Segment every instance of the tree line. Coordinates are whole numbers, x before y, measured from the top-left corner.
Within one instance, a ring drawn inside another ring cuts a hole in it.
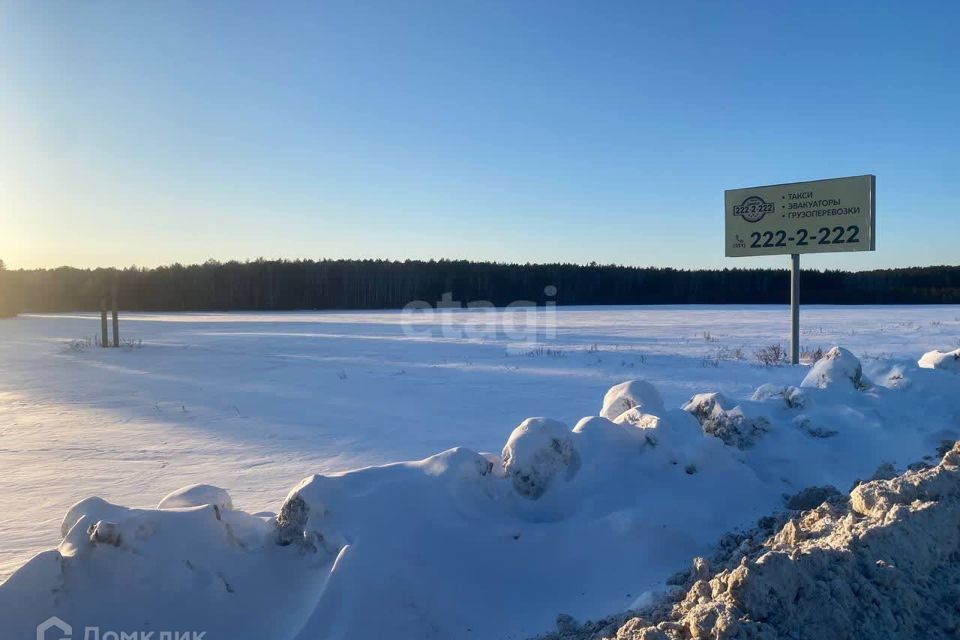
[[[435,304],[448,292],[462,304],[485,299],[500,307],[521,299],[539,303],[550,300],[560,305],[663,304],[759,304],[788,302],[789,274],[787,270],[765,269],[687,270],[668,268],[589,264],[517,264],[447,260],[258,260],[252,261],[209,262],[192,265],[175,264],[153,268],[94,269],[62,268],[22,270],[0,269],[0,313],[90,311],[99,309],[101,297],[116,288],[121,309],[132,311],[172,311],[336,309],[398,309],[417,299]],[[960,304],[960,266],[934,266],[853,272],[804,270],[801,275],[802,300],[806,304]]]

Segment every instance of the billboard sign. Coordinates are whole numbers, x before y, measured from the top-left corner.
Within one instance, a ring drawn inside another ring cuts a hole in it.
[[[860,176],[736,189],[725,191],[725,255],[729,257],[875,250],[875,175]]]

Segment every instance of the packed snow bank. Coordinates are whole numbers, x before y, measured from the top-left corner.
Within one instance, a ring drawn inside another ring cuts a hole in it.
[[[0,617],[14,638],[30,634],[37,624],[53,614],[75,626],[97,626],[103,630],[207,631],[207,640],[232,639],[523,638],[548,627],[559,610],[582,619],[637,607],[665,588],[665,580],[691,557],[706,553],[720,534],[746,525],[786,504],[803,506],[871,474],[883,463],[902,466],[960,436],[958,377],[905,362],[868,372],[877,385],[858,384],[853,354],[839,349],[806,388],[764,385],[748,398],[729,399],[715,393],[697,394],[682,408],[666,408],[652,384],[634,380],[614,387],[604,396],[602,416],[587,416],[572,428],[549,418],[529,418],[516,427],[499,456],[456,447],[423,460],[308,477],[290,492],[275,518],[254,516],[235,506],[226,491],[209,485],[190,486],[166,497],[157,509],[131,509],[91,497],[72,507],[64,519],[62,544],[33,558],[0,587]]]
[[[613,638],[620,640],[713,640],[793,638],[797,640],[939,638],[956,638],[960,629],[960,452],[958,441],[936,467],[906,472],[901,476],[859,484],[847,498],[833,492],[820,493],[807,511],[789,517],[784,523],[769,517],[751,537],[743,537],[735,547],[721,548],[712,563],[697,557],[671,605],[669,601],[653,606],[638,616],[620,616],[579,627],[563,616],[553,637],[574,640]],[[762,535],[776,522],[778,531],[767,538]]]
[[[224,509],[216,504],[160,509],[128,509],[93,497],[73,506],[64,521],[65,536],[57,549],[38,554],[0,587],[0,616],[3,638],[28,638],[37,624],[54,614],[71,624],[78,638],[85,627],[97,627],[106,631],[207,631],[207,638],[292,638],[301,626],[325,580],[324,570],[304,571],[304,557],[272,543],[274,524],[269,518],[259,518],[240,511]]]

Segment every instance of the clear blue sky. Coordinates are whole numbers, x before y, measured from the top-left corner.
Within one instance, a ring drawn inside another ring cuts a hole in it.
[[[122,265],[268,257],[468,258],[513,261],[569,261],[693,267],[786,265],[788,258],[723,258],[722,197],[725,188],[867,173],[878,175],[878,240],[876,253],[805,257],[805,266],[852,268],[960,262],[960,3],[490,1],[382,2],[0,2],[0,256],[12,267]]]

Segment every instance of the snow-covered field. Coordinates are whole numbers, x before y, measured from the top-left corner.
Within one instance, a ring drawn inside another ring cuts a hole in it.
[[[960,374],[917,367],[924,352],[960,348],[960,307],[804,307],[802,343],[810,351],[840,344],[861,360],[865,382],[859,389],[847,379],[817,389],[815,375],[797,392],[810,367],[759,367],[754,352],[785,340],[789,317],[784,307],[646,307],[574,308],[537,312],[556,324],[555,335],[534,345],[473,330],[490,312],[451,311],[442,325],[419,316],[413,331],[400,312],[244,314],[127,314],[121,326],[130,348],[105,350],[69,342],[97,334],[100,319],[91,315],[28,316],[0,321],[0,581],[0,620],[24,635],[53,612],[79,627],[207,631],[208,638],[522,638],[549,629],[559,611],[584,619],[625,609],[652,595],[668,576],[708,549],[722,532],[749,524],[782,505],[782,496],[814,484],[836,484],[842,491],[886,461],[899,467],[932,453],[943,440],[960,438]],[[226,488],[235,508],[152,509],[170,491],[197,482]],[[663,402],[635,385],[633,398],[647,401],[617,422],[578,420],[599,414],[607,389],[630,378],[647,380]],[[61,520],[73,504],[91,495],[142,512],[89,501],[71,512],[60,551],[41,556],[10,578],[31,556],[61,543]],[[680,409],[692,396],[720,392],[687,408],[720,437],[705,436],[693,414]],[[286,503],[279,530],[263,512],[277,513],[291,488],[315,473]],[[345,471],[430,456],[454,447],[464,447],[418,463]],[[532,415],[564,422],[533,421],[516,434],[499,459],[513,428]]]

